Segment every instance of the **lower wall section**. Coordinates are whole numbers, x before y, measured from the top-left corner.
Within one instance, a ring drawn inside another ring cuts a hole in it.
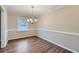
[[[41,30],[38,30],[37,32],[37,36],[48,41],[53,43],[57,45],[62,47],[63,48],[67,49],[73,52],[79,52],[79,36],[75,35],[66,34],[62,33],[54,32]]]
[[[9,31],[8,34],[8,40],[19,38],[27,37],[34,36],[35,36],[35,31],[31,31],[33,30],[29,31],[20,32],[14,31]]]

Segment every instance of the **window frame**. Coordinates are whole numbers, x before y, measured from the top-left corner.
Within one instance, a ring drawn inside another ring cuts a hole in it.
[[[29,22],[28,24],[27,19],[26,18],[21,16],[22,17],[17,17],[17,32],[22,32],[29,31],[29,26]],[[27,24],[25,25],[28,25],[28,26],[25,27],[27,28],[25,29],[21,29],[20,26],[21,28],[20,23],[21,21],[19,20],[23,20],[27,22]]]

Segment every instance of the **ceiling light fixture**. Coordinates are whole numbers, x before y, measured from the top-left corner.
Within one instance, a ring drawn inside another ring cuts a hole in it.
[[[28,17],[30,18],[26,20],[32,24],[37,22],[37,18],[35,17],[34,16],[33,12],[34,13],[33,9],[34,11],[34,6],[31,6],[32,10],[32,16],[30,17]]]

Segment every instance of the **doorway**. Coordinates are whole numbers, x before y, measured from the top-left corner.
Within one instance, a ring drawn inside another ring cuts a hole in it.
[[[0,49],[1,47],[1,6],[0,8]]]

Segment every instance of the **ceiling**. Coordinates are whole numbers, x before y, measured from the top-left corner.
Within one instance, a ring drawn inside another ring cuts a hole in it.
[[[11,13],[14,13],[18,15],[25,16],[32,16],[32,11],[31,5],[7,5],[5,6],[7,10]],[[64,6],[62,5],[34,5],[34,9],[33,10],[34,14],[33,15],[36,16],[41,16],[47,13],[53,12],[54,11]]]

